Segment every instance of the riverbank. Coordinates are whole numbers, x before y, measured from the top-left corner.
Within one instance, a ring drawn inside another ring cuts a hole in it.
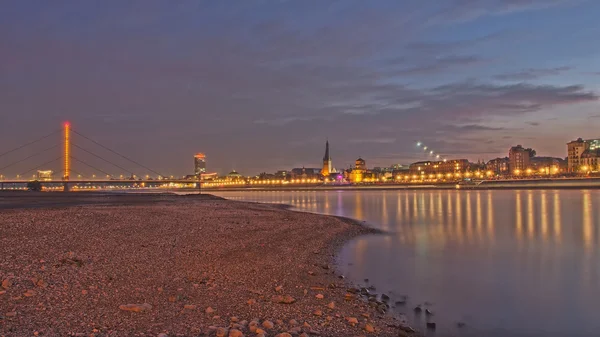
[[[345,190],[349,191],[372,190],[443,190],[466,189],[488,190],[495,189],[600,189],[600,178],[594,177],[588,178],[548,178],[483,180],[467,183],[459,183],[458,181],[422,183],[421,182],[411,183],[382,183],[364,184],[330,185],[284,185],[246,186],[227,186],[204,188],[207,192],[216,191],[323,191],[330,190],[341,191]]]
[[[26,194],[21,197],[27,207],[17,207],[19,203],[0,201],[5,206],[0,215],[0,282],[0,335],[13,336],[29,335],[50,336],[157,336],[162,333],[172,336],[262,336],[275,336],[285,332],[299,337],[318,333],[322,336],[356,336],[367,335],[388,336],[409,335],[399,322],[378,312],[377,307],[362,299],[333,270],[333,255],[350,238],[374,232],[366,227],[334,217],[290,211],[277,206],[229,201],[207,196],[125,195],[78,194],[43,204]]]

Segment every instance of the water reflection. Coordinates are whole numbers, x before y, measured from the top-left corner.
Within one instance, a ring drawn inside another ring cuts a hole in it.
[[[596,299],[600,291],[600,260],[597,247],[600,234],[600,190],[464,191],[421,191],[267,192],[249,192],[223,193],[218,195],[240,200],[285,203],[304,210],[354,217],[388,231],[391,235],[359,238],[346,246],[340,254],[341,272],[358,282],[367,277],[379,289],[393,290],[395,294],[407,294],[416,303],[435,302],[436,320],[440,328],[447,327],[453,336],[464,336],[464,332],[452,330],[456,321],[465,321],[480,333],[473,335],[498,336],[595,336],[600,329],[600,321],[596,316]]]

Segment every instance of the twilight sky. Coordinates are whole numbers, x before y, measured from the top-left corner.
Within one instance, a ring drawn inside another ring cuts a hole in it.
[[[347,0],[109,1],[0,0],[0,153],[60,128],[62,121],[70,120],[74,129],[164,174],[182,175],[193,172],[193,153],[206,152],[209,171],[227,172],[234,168],[245,175],[304,166],[320,167],[326,138],[330,140],[334,168],[346,168],[360,155],[370,167],[428,159],[415,145],[418,140],[448,158],[489,159],[506,155],[510,146],[518,144],[536,149],[538,154],[566,157],[566,142],[577,137],[600,137],[600,42],[600,1],[592,0],[372,0]],[[14,174],[60,155],[60,148],[55,149],[0,173]],[[75,142],[141,175],[146,173],[86,142],[76,138]],[[116,174],[120,170],[74,148],[74,154],[92,165]],[[59,141],[53,136],[36,149],[0,158],[0,167]],[[87,174],[91,169],[73,164],[77,171]]]

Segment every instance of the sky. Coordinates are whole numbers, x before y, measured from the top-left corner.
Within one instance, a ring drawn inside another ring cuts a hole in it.
[[[206,153],[208,171],[226,173],[234,169],[246,175],[300,167],[320,167],[327,139],[330,143],[334,168],[347,169],[360,155],[370,167],[432,159],[415,145],[419,141],[445,158],[465,158],[474,161],[506,156],[510,147],[519,144],[536,149],[538,155],[566,157],[566,143],[574,138],[600,138],[600,85],[600,20],[600,1],[590,0],[370,0],[296,0],[160,1],[152,0],[66,1],[0,0],[0,154],[59,129],[67,119],[75,131],[164,175],[192,174],[194,153]],[[83,174],[100,171],[112,173],[130,170],[139,175],[150,173],[74,134],[73,155],[89,166],[73,162],[73,167]],[[60,141],[60,135],[54,135],[25,149],[0,157],[0,174],[17,174],[60,155],[60,147],[32,156]],[[3,166],[31,157],[2,171]],[[109,164],[89,152],[120,166]],[[59,161],[46,166],[60,166]]]

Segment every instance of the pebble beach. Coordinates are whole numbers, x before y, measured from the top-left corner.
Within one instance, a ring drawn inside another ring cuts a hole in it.
[[[349,220],[334,217],[291,211],[278,206],[222,200],[213,196],[137,195],[106,195],[78,193],[52,198],[50,193],[31,197],[25,193],[0,197],[0,336],[254,336],[258,337],[275,336],[417,336],[411,328],[385,313],[386,304],[372,297],[370,301],[335,271],[334,254],[348,240],[359,235],[372,234],[373,230]]]

